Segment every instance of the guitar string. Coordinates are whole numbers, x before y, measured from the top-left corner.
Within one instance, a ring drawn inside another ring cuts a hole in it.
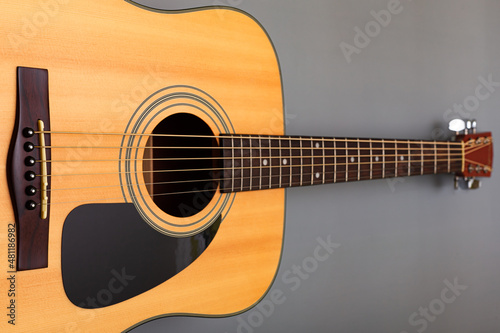
[[[174,184],[209,181],[218,181],[230,180],[233,178],[208,179],[204,179],[184,181],[161,182],[157,183],[149,183],[143,185],[166,184]],[[283,169],[310,167],[314,170],[315,167],[323,168],[323,164],[311,164],[307,165],[288,165]],[[421,166],[423,160],[416,160],[409,163],[419,163],[418,167],[414,165],[409,170],[419,168],[421,173],[422,169],[430,168],[434,168],[434,166]],[[396,161],[386,161],[385,165],[393,165],[393,168],[385,168],[386,173],[389,173],[396,170]],[[254,166],[248,167],[241,167],[229,168],[234,170],[255,169],[261,168]],[[91,187],[84,188],[87,189],[122,186],[129,186],[127,184],[123,185],[115,185]],[[335,166],[358,165],[358,163],[349,163],[345,164],[339,163],[341,164],[328,164],[328,166]],[[381,165],[385,163],[381,162],[375,163],[364,162],[359,163],[364,166],[370,164]],[[281,166],[263,166],[264,170],[269,170],[277,168]],[[50,189],[47,191],[62,190],[67,190],[82,189],[80,188],[64,188],[62,189]],[[326,174],[345,173],[345,171],[340,170],[338,171],[327,171]],[[373,172],[382,172],[384,168],[371,168]],[[269,177],[260,175],[255,177],[233,177],[236,178],[256,178]],[[441,165],[437,168],[447,169],[442,171],[448,171],[449,169],[447,165]],[[424,163],[434,163],[434,160],[424,160]],[[455,159],[449,163],[452,163],[461,162]],[[310,173],[303,173],[303,175],[311,175],[316,172]],[[125,174],[129,174],[134,172],[122,172]],[[212,169],[216,171],[223,171],[220,169]],[[367,170],[359,170],[362,172],[367,172]],[[131,184],[134,185],[142,185],[140,184]],[[405,167],[408,163],[404,163]],[[38,174],[37,177],[41,177]],[[400,164],[404,162],[399,162]]]
[[[90,187],[63,188],[51,189],[47,189],[47,192],[61,191],[76,190],[85,190],[105,188],[123,187],[134,186],[141,186],[160,185],[177,184],[190,183],[201,182],[224,181],[228,179],[224,178],[212,178],[210,179],[201,179],[189,180],[179,181],[159,182],[145,183],[129,184],[109,185]],[[244,178],[251,178],[249,177],[241,177]],[[256,178],[256,176],[252,178]]]
[[[257,175],[257,176],[225,178],[220,178],[200,179],[179,181],[159,182],[146,183],[130,184],[110,185],[90,187],[65,188],[51,189],[47,189],[48,192],[58,191],[73,190],[78,190],[106,188],[118,187],[137,186],[162,185],[176,184],[200,182],[223,181],[230,181],[235,179],[239,179],[243,180],[248,179],[258,179],[264,177],[268,178],[270,176]],[[371,168],[371,170],[375,174],[379,172],[382,174],[383,168]],[[336,172],[334,171],[325,171],[325,174],[345,173],[345,170],[343,171],[340,170]],[[317,172],[313,172],[309,173],[303,173],[303,175],[308,176],[313,175]],[[409,170],[418,168],[422,169],[420,165],[416,166],[412,166]],[[385,171],[389,173],[393,171],[397,168],[391,169],[386,168]],[[271,167],[267,166],[269,167],[264,167],[264,170],[269,170],[272,168],[276,168],[278,167]],[[437,168],[443,169],[448,166],[442,165]],[[283,174],[282,177],[290,177],[290,174]],[[311,168],[318,167],[322,167],[322,165],[316,165]],[[430,168],[434,169],[434,166],[427,166],[428,170]],[[292,177],[296,177],[300,176],[299,174],[293,175],[292,173]],[[370,170],[361,170],[361,172],[369,172]],[[259,169],[259,167],[252,167],[255,169]],[[270,177],[280,177],[275,175]],[[356,170],[352,171],[347,172],[357,172]],[[441,170],[441,172],[448,171],[446,170]],[[291,166],[296,168],[299,166]],[[433,163],[433,160],[428,162]],[[289,168],[290,167],[286,167],[285,170]],[[420,175],[422,173],[415,173]],[[393,162],[386,162],[389,163],[395,163]],[[459,161],[455,161],[455,163]],[[426,168],[424,165],[424,169]]]
[[[139,161],[186,161],[209,160],[215,161],[222,160],[233,160],[249,159],[253,160],[258,159],[266,159],[270,158],[277,159],[281,158],[278,156],[263,156],[250,158],[249,156],[236,156],[234,157],[205,157],[185,158],[181,157],[175,158],[132,158],[116,159],[94,160],[56,160],[36,160],[35,163],[65,163],[72,162],[70,163],[81,162],[116,162]],[[448,156],[448,152],[435,155],[437,154],[397,154],[391,155],[385,154],[385,157],[398,157],[405,156],[403,157],[419,156],[417,157],[426,156]],[[335,156],[342,156],[345,158],[346,155],[340,155],[317,155],[303,156],[303,158],[331,158]],[[353,154],[346,156],[351,157],[369,158],[380,155],[375,154],[369,155],[363,155]],[[449,156],[459,157],[462,154],[453,153]],[[292,158],[295,156],[282,156],[281,159],[286,158]],[[359,150],[357,149],[348,149],[351,150]],[[404,149],[396,149],[400,151]],[[370,150],[369,148],[364,150]]]
[[[220,189],[218,188],[214,189],[200,190],[187,191],[175,192],[171,192],[152,194],[145,195],[127,196],[127,198],[140,198],[161,196],[185,194],[196,193],[211,192],[215,192]],[[69,204],[76,203],[93,202],[97,202],[113,200],[123,200],[123,197],[118,197],[114,198],[107,198],[83,200],[62,202],[50,202],[46,205]],[[282,188],[298,186],[302,186],[319,185],[324,183],[319,183],[303,184],[299,181],[297,182],[293,182],[287,185],[289,186],[273,187],[274,188]],[[358,181],[369,180],[374,179],[369,177],[352,177],[348,176],[346,181]],[[270,189],[268,188],[263,188],[255,189],[248,186],[243,186],[243,191],[260,190]],[[446,172],[447,168],[444,170],[439,170],[439,173]],[[243,192],[241,191],[237,191],[233,192],[224,192],[227,193],[232,193]],[[338,183],[345,182],[343,177],[342,181],[336,182]],[[400,178],[390,176],[385,178]],[[348,173],[355,172],[357,171],[348,171]],[[278,176],[270,176],[273,177],[280,177]],[[42,204],[36,204],[39,206]],[[441,167],[444,169],[444,166]],[[308,174],[304,174],[307,176]]]
[[[418,145],[420,149],[428,148],[429,149],[436,148],[437,145],[442,146],[448,146],[448,151],[453,150],[460,150],[462,153],[462,148],[458,149],[452,148],[449,146],[454,145],[462,143],[450,142],[446,142],[444,143],[436,141],[419,141],[421,142],[407,140],[399,142],[396,140],[384,140],[379,143],[382,144],[394,144],[394,147],[371,147],[378,151],[384,150],[391,151],[403,150],[408,149],[407,145],[409,144]],[[335,150],[350,150],[348,149],[367,150],[371,148],[366,147],[359,147],[359,142],[363,142],[365,140],[355,140],[345,139],[333,138],[331,139],[322,139],[325,141],[344,142],[346,147],[340,147],[336,148],[330,147]],[[311,147],[307,147],[306,149],[311,149],[311,151],[319,149],[323,150],[324,149],[328,150],[329,147],[325,147],[317,148],[313,146],[313,141],[317,140],[317,138],[306,138],[302,137],[300,138],[284,137],[280,136],[276,138],[287,140],[311,141]],[[189,148],[194,149],[190,147],[134,147],[131,149],[138,149],[171,148],[184,149]],[[236,147],[242,149],[263,149],[277,150],[272,146],[270,147]],[[414,154],[420,156],[435,156],[434,161],[427,161],[430,163],[435,162],[436,158],[440,155],[446,155],[444,154]],[[242,140],[243,139],[252,139],[256,140],[255,136],[245,137],[239,135],[232,138],[234,141],[234,138]],[[410,154],[405,154],[389,155],[386,157],[407,156],[412,156],[411,152]],[[349,147],[348,142],[356,142],[358,147]],[[198,147],[204,149],[213,149],[215,148],[224,149],[224,147]],[[366,158],[371,157],[377,155],[357,155],[361,158]],[[263,139],[260,135],[259,138],[261,140],[269,140],[272,136],[267,136]],[[451,154],[447,152],[448,157],[446,161],[451,163]],[[298,147],[286,147],[282,150],[290,149],[301,149]],[[214,158],[210,157],[205,159],[213,160],[220,159],[225,159],[223,158]],[[311,156],[306,158],[321,158],[324,156]],[[182,135],[158,135],[161,136],[171,136],[180,137]],[[398,142],[406,147],[402,148],[397,147]],[[310,166],[312,167],[316,166],[313,164],[311,165],[299,165],[298,167]],[[237,157],[238,160],[242,160],[246,158],[244,157]],[[219,137],[230,138],[232,137],[226,135]],[[192,137],[194,136],[183,135],[182,137]],[[265,156],[260,156],[259,159],[265,159]],[[270,160],[277,157],[269,156]],[[234,167],[230,169],[243,169],[241,168]],[[64,148],[62,147],[57,147],[53,146],[50,148]],[[213,138],[216,136],[202,136],[207,137]],[[108,133],[108,135],[117,135],[119,134],[114,134]],[[180,158],[176,160],[187,160]],[[423,161],[412,161],[416,163]],[[192,171],[199,171],[199,169],[195,169]],[[74,134],[84,134],[82,133],[71,133]],[[424,147],[424,145],[430,146],[432,147]],[[56,162],[54,161],[44,161],[47,162]],[[292,166],[288,165],[288,167],[294,167],[292,164]],[[373,143],[378,144],[372,140],[371,140]],[[98,147],[89,147],[92,148],[100,148]],[[151,160],[159,160],[157,159],[148,159]],[[442,150],[441,148],[446,148],[444,147],[438,147]],[[293,156],[289,156],[289,158],[293,158]],[[388,165],[391,161],[387,161]],[[392,161],[395,165],[396,161]],[[187,171],[185,170],[177,170],[180,171]],[[370,164],[375,164],[378,162],[372,163]],[[343,165],[350,165],[347,163]],[[369,164],[367,163],[361,163],[362,164]],[[109,148],[115,148],[114,146]],[[123,146],[118,148],[124,148]],[[42,160],[37,162],[43,162]],[[77,162],[76,160],[71,162]],[[95,133],[98,134],[103,134],[101,133]],[[203,137],[201,136],[195,136],[198,137]],[[134,159],[137,160],[142,160],[140,159]],[[144,160],[149,160],[147,159],[141,159]],[[364,142],[369,142],[368,140]],[[77,148],[82,148],[81,146]],[[455,157],[455,154],[452,155]],[[359,163],[355,163],[359,165]],[[68,132],[65,133],[69,134]],[[425,158],[424,161],[425,164]]]
[[[213,171],[229,170],[238,169],[245,169],[256,168],[255,166],[245,167],[240,167],[232,166],[234,167],[216,168],[186,169],[166,170],[168,169],[160,170],[150,170],[142,171],[142,173],[156,173],[179,172]],[[130,171],[125,171],[123,172],[97,173],[81,174],[54,174],[46,175],[46,177],[73,176],[85,176],[108,175],[134,173]],[[397,159],[393,161],[365,162],[354,162],[342,164],[335,163],[325,164],[325,166],[339,166],[346,165],[373,164],[393,163],[398,162],[407,164],[409,161],[398,161]],[[409,162],[426,162],[430,163],[441,162],[451,162],[462,161],[462,159],[449,159],[447,154],[439,154],[435,157],[441,156],[440,157],[446,156],[446,159],[440,159],[415,160]],[[306,165],[301,164],[291,165],[286,165],[285,167],[322,166],[324,164],[318,163],[313,163]],[[282,165],[271,166],[269,167],[284,167]],[[349,158],[349,156],[343,156],[339,158]],[[234,160],[240,160],[243,158],[237,158]],[[42,177],[42,175],[35,175],[38,177]],[[278,157],[268,157],[276,159]],[[291,158],[297,158],[296,156]]]
[[[37,149],[106,149],[167,149],[209,149],[213,150],[220,149],[222,150],[235,148],[240,149],[268,149],[270,148],[276,150],[280,149],[279,147],[269,146],[227,147],[217,146],[213,147],[203,146],[166,146],[162,147],[152,146],[135,147],[127,146],[122,147],[118,146],[113,147],[109,146],[33,146]],[[405,147],[401,148],[395,146],[391,147],[373,147],[374,150],[395,150],[393,149],[403,150],[408,149],[408,142],[404,143],[399,143]],[[410,147],[414,150],[421,149],[434,149],[434,143],[427,142],[429,143],[414,143],[415,145],[419,145],[419,147]],[[318,147],[313,146],[311,147],[282,147],[281,150],[290,150],[307,149],[322,150],[324,147]],[[358,149],[358,146],[338,147],[329,147],[325,146],[324,149],[337,149],[339,150],[348,148],[349,149]],[[436,143],[436,146],[446,146],[444,147],[437,147],[443,149],[448,149],[448,143]],[[461,147],[456,148],[451,146],[449,150],[462,151]],[[479,148],[487,147],[486,145],[479,147],[466,147],[466,149]],[[360,147],[360,149],[369,150],[369,147]],[[423,147],[423,145],[432,146],[430,147]],[[338,141],[341,143],[347,141]],[[356,143],[354,141],[347,143]],[[382,141],[378,144],[382,145]],[[386,145],[392,143],[384,143]]]
[[[450,150],[460,150],[462,154],[465,149],[471,150],[475,147],[463,147],[463,142],[455,142],[421,141],[406,140],[402,141],[396,140],[381,140],[377,142],[378,139],[365,140],[355,139],[357,140],[334,138],[329,139],[325,138],[309,138],[303,137],[297,138],[291,137],[275,136],[275,138],[288,141],[290,140],[311,141],[311,147],[285,147],[280,150],[293,149],[311,149],[311,151],[318,149],[342,150],[346,151],[353,150],[367,150],[371,148],[367,147],[360,147],[358,142],[369,142],[382,145],[389,144],[394,144],[394,147],[371,147],[372,150],[385,151],[411,150],[411,145],[408,150],[408,144],[419,145],[413,149],[437,149],[437,146],[448,146],[448,152],[445,154],[413,154],[416,156],[434,156],[435,158],[431,160],[422,160],[406,161],[403,163],[434,163],[438,162],[437,157],[447,155],[447,160],[438,160],[449,163],[461,161],[461,159],[451,159]],[[412,156],[411,152],[410,154],[402,154],[390,155],[386,157],[394,157],[394,161],[374,162],[365,162],[338,164],[315,164],[305,165],[303,164],[282,166],[284,165],[274,166],[270,165],[268,168],[270,173],[269,177],[277,177],[272,175],[272,168],[311,167],[311,172],[316,167],[323,167],[327,165],[332,166],[345,166],[365,164],[381,164],[385,163],[389,165],[394,164],[394,172],[398,169],[397,164],[396,156]],[[131,149],[157,149],[161,148],[188,149],[229,149],[224,147],[133,147],[127,147]],[[225,138],[241,140],[270,140],[272,136],[259,137],[237,135],[232,137],[228,135],[218,136],[220,138]],[[223,168],[180,170],[163,170],[164,172],[185,171],[203,171],[214,170],[218,171],[230,169],[235,170],[251,169],[255,168],[254,166],[246,167],[233,167],[229,168]],[[319,140],[333,142],[345,143],[345,147],[327,147],[323,146],[319,148],[313,147],[313,142]],[[118,135],[133,136],[130,134],[102,133],[52,132],[46,131],[41,133],[66,134],[83,134],[87,135],[91,134],[100,135]],[[273,146],[267,147],[253,147],[232,147],[239,149],[263,149],[275,150],[278,148]],[[197,137],[214,138],[217,136],[170,135],[154,135],[157,136],[183,137]],[[358,177],[349,177],[350,170],[347,170],[348,177],[345,180],[364,180],[373,178],[360,177],[358,172]],[[450,167],[441,165],[436,168],[435,166],[433,171],[445,172],[449,171]],[[186,193],[201,192],[206,192],[202,190],[185,192],[173,192],[155,195],[170,195]],[[255,178],[268,177],[263,175],[255,177],[239,177],[238,179],[242,181],[246,178]],[[356,155],[360,158],[370,158],[378,155]],[[259,159],[263,159],[268,158],[272,160],[278,158],[271,156],[260,156]],[[314,158],[322,158],[325,156],[310,156],[304,158],[309,158],[313,161]],[[344,158],[344,156],[333,155],[328,158]],[[225,180],[234,181],[237,179],[229,178],[222,178],[218,180]],[[240,160],[247,159],[243,156],[230,159]],[[123,149],[126,147],[109,147],[112,149]],[[455,145],[461,145],[460,149],[451,148]],[[348,143],[355,143],[358,145],[349,147]],[[49,148],[65,148],[63,147],[51,146]],[[385,168],[386,172],[390,173],[392,170]],[[404,148],[399,148],[398,144],[404,145]],[[445,147],[439,147],[439,151],[447,148]],[[299,185],[292,182],[289,186]],[[408,173],[411,173],[412,167],[409,167]],[[141,136],[152,136],[149,133]],[[327,174],[340,172],[324,172]],[[219,158],[209,158],[207,159],[215,160]],[[378,170],[371,168],[375,172],[383,170]],[[314,172],[304,175],[313,175]],[[104,200],[116,200],[114,199],[101,199]],[[294,156],[288,156],[288,158],[294,158]],[[154,172],[160,172],[161,170],[155,170]],[[179,181],[170,183],[181,183]],[[91,148],[100,148],[98,147],[88,147]],[[120,185],[124,187],[129,185]],[[213,179],[209,181],[217,181]],[[424,165],[423,169],[427,168]],[[122,172],[125,173],[132,173],[130,172]],[[96,174],[88,174],[91,175],[98,175]],[[252,190],[252,187],[247,188]],[[215,189],[210,191],[217,191]],[[80,146],[77,148],[83,148]],[[349,156],[345,156],[347,159]],[[243,185],[241,188],[245,188]],[[421,165],[419,168],[422,169]]]
[[[60,131],[34,131],[35,134],[48,134],[77,135],[94,135],[117,136],[136,136],[159,137],[174,137],[179,138],[183,137],[188,138],[207,138],[211,139],[215,138],[242,139],[272,139],[299,140],[308,140],[313,141],[317,140],[321,141],[323,139],[326,141],[337,141],[335,140],[345,141],[345,139],[337,138],[306,137],[291,137],[275,135],[259,135],[237,134],[211,135],[200,135],[178,134],[160,134],[120,133],[103,133]],[[387,143],[398,143],[407,144],[408,140],[390,139],[383,139]],[[365,142],[369,144],[370,140],[362,139],[355,139],[345,138],[350,142]],[[450,141],[450,144],[460,145],[462,143]],[[381,139],[371,139],[374,140],[383,140]],[[419,140],[410,140],[411,141],[421,141]],[[444,143],[448,145],[448,142]]]
[[[215,151],[218,150],[244,150],[245,152],[254,151],[271,151],[276,153],[290,151],[306,150],[317,151],[322,151],[323,148],[307,147],[282,147],[281,149],[277,147],[182,147],[152,147],[126,148],[139,151],[141,149],[168,149],[191,150],[202,150],[207,149]],[[472,153],[471,148],[455,148],[441,147],[437,146],[436,149],[440,151],[449,151],[454,154]],[[371,151],[378,151],[382,152],[391,151],[408,151],[408,148],[388,147],[372,147]],[[325,151],[343,151],[341,150],[357,151],[358,147],[324,147]],[[409,150],[415,155],[420,155],[420,153],[415,153],[415,151],[430,151],[434,149],[433,145],[432,147],[412,148]],[[77,147],[83,149],[121,149],[117,147]],[[370,147],[359,147],[360,151],[370,151]],[[78,149],[75,147],[53,147],[47,146],[48,149],[57,148],[73,148]],[[68,160],[61,162],[76,161],[78,160]],[[39,149],[43,147],[38,146],[34,147]],[[483,147],[479,147],[480,150]]]

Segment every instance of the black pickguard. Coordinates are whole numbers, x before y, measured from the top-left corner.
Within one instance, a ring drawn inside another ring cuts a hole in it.
[[[183,238],[173,238],[157,232],[145,223],[132,204],[91,204],[78,207],[69,214],[64,225],[62,239],[62,275],[65,292],[72,303],[82,308],[100,308],[116,304],[136,296],[159,285],[183,270],[201,255],[215,237],[221,222],[220,218],[205,231],[195,236]]]

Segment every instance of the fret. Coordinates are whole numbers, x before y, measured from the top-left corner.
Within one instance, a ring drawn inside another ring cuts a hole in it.
[[[289,178],[290,176],[289,183],[291,187],[293,183],[292,180],[292,168],[293,164],[292,157],[292,140],[290,137],[289,142],[289,156],[290,156],[289,160],[290,172],[289,170],[290,175]]]
[[[437,158],[438,160],[437,151],[437,145],[435,140],[434,142],[434,174],[437,174],[437,161],[438,163]]]
[[[408,176],[411,176],[411,147],[410,140],[408,140],[408,152],[407,156],[408,162],[407,160],[408,164]]]
[[[334,158],[333,157],[334,171],[334,183],[338,182],[337,181],[337,143],[336,145],[337,140],[334,139],[333,142]]]
[[[448,173],[452,172],[451,171],[451,155],[450,148],[450,144],[449,142],[447,143],[448,149]]]
[[[304,164],[303,157],[303,141],[302,139],[298,139],[300,140],[300,153],[301,159],[300,163],[301,167],[300,180],[300,186],[303,186],[303,174],[304,176],[303,168]]]
[[[423,141],[420,141],[421,147],[420,146],[421,156],[421,175],[424,175],[424,146]]]
[[[241,185],[240,187],[241,191],[243,191],[244,185],[245,173],[244,162],[243,143],[243,136],[241,136],[240,139],[240,143],[241,151],[240,149],[241,163],[241,173],[240,171],[241,177],[240,181]]]
[[[252,165],[252,189],[262,189],[261,183],[262,175],[262,170],[260,142],[260,138],[256,137],[252,137],[250,141],[251,141],[250,146],[258,149],[252,149],[252,153],[253,159],[251,163]]]
[[[272,183],[272,161],[271,144],[271,139],[270,136],[268,140],[269,146],[269,189],[271,189]]]
[[[235,178],[235,156],[234,142],[234,138],[231,138],[232,147],[231,152],[232,160],[231,169],[232,167],[231,174],[231,178],[232,182],[231,184],[232,192],[234,192]]]
[[[358,182],[360,180],[361,172],[361,160],[360,145],[360,141],[358,137],[357,142],[358,157],[357,155],[358,162],[358,171],[357,178]]]
[[[326,138],[322,137],[322,147],[323,165],[323,179],[322,181],[324,185],[326,182],[326,157],[325,152],[326,154],[325,147],[325,139]]]
[[[314,157],[316,149],[315,147],[316,145],[311,137],[310,141],[311,147],[311,151],[309,155],[310,157],[311,155],[311,160],[310,164],[311,168],[310,177],[311,175],[311,185],[314,184],[315,172],[314,173],[315,165],[315,161]]]
[[[373,179],[373,147],[372,141],[373,140],[369,139],[370,157],[370,180]]]
[[[345,169],[346,167],[345,174],[345,182],[348,182],[349,178],[349,162],[348,157],[349,159],[348,146],[348,141],[349,140],[345,139]]]
[[[283,187],[282,186],[282,167],[283,163],[282,156],[282,150],[281,139],[276,140],[279,141],[279,164],[278,162],[279,168],[279,188]]]
[[[386,161],[385,156],[385,142],[382,138],[382,151],[383,157],[382,174],[382,178],[385,178],[385,172],[386,174],[385,169],[386,169],[385,164]]]
[[[290,141],[291,147],[291,163],[290,161],[291,168],[292,182],[291,180],[292,186],[302,186],[302,177],[303,173],[302,168],[302,142],[303,141],[300,139]]]
[[[310,141],[311,145],[311,152],[309,156],[311,156],[311,163],[310,161],[311,169],[310,175],[311,177],[311,182],[310,180],[311,185],[314,184],[315,172],[314,173],[315,167],[315,157],[314,159],[315,151],[316,151],[315,144],[312,138],[311,139]]]
[[[398,142],[394,143],[395,150],[393,155],[394,157],[395,166],[394,169],[394,177],[398,177],[398,165],[399,161],[398,148]]]
[[[253,149],[252,142],[253,140],[250,136],[249,138],[249,145],[250,163],[250,182],[249,186],[250,190],[253,190],[253,160],[254,162],[253,155]]]

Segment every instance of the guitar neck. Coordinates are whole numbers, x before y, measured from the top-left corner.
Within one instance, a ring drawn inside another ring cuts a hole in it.
[[[445,173],[462,173],[464,166],[464,150],[462,142],[380,139],[341,138],[283,136],[229,135],[220,139],[223,160],[222,171],[221,192],[232,192],[314,185],[343,182],[401,177]]]

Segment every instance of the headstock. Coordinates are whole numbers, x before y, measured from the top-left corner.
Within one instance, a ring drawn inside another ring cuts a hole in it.
[[[464,153],[463,159],[462,172],[457,174],[455,180],[455,186],[457,189],[462,181],[461,187],[469,189],[475,189],[480,187],[480,182],[475,177],[491,177],[493,166],[493,142],[491,132],[480,133],[476,133],[476,120],[466,121],[458,119],[450,121],[450,130],[457,132],[456,141],[463,143]]]
[[[463,170],[460,175],[463,177],[489,177],[491,176],[493,161],[493,146],[491,132],[481,133],[460,136],[456,138],[464,143],[464,157]]]

